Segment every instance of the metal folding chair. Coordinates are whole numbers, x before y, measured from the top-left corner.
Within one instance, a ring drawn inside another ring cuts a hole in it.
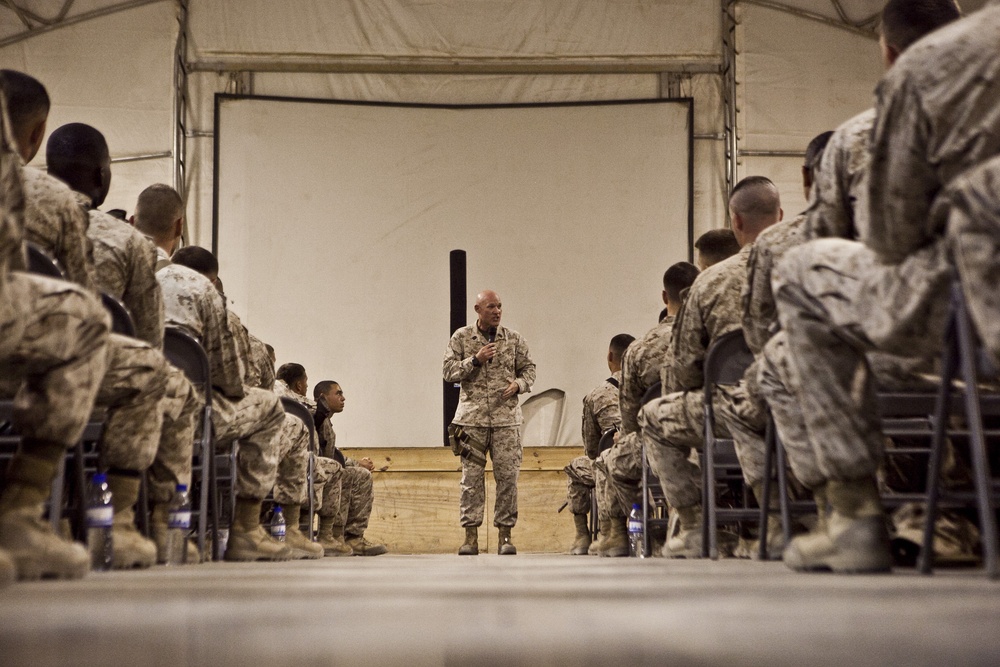
[[[201,417],[200,437],[194,444],[194,458],[192,472],[192,482],[197,479],[199,487],[197,521],[197,544],[201,559],[205,560],[205,543],[209,517],[211,522],[213,558],[218,559],[219,545],[219,506],[214,470],[215,456],[212,439],[212,390],[210,368],[207,356],[196,338],[178,328],[166,327],[164,338],[164,354],[171,363],[182,371],[193,385],[202,391],[205,404]]]
[[[658,484],[652,483],[650,477],[651,473],[646,453],[646,445],[643,441],[642,452],[642,506],[643,528],[643,552],[646,557],[651,556],[651,529],[655,527],[667,527],[669,523],[666,501]],[[643,406],[662,396],[662,386],[660,382],[656,382],[645,391],[642,401]],[[659,516],[654,516],[656,508],[660,508]]]
[[[599,512],[598,508],[595,488],[591,493],[591,509],[589,525],[592,539],[596,539],[599,532],[599,525],[598,516]],[[602,452],[612,447],[614,443],[614,436],[618,431],[618,427],[613,427],[604,433],[599,441],[598,450],[598,456]]]
[[[704,365],[704,387],[703,398],[704,420],[704,454],[702,462],[703,556],[718,559],[717,529],[719,521],[754,521],[760,524],[760,558],[766,560],[767,526],[766,504],[762,501],[759,508],[749,507],[749,496],[743,483],[742,470],[737,457],[733,438],[721,438],[715,435],[715,419],[712,397],[716,385],[734,385],[742,381],[746,369],[753,363],[753,355],[746,344],[742,330],[737,330],[719,337],[709,348]],[[721,481],[738,483],[743,489],[743,506],[736,508],[718,508],[716,484]],[[765,471],[771,468],[768,453],[765,453]]]

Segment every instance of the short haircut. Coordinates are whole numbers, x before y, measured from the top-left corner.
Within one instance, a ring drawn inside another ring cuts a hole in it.
[[[710,266],[738,253],[740,248],[734,233],[731,229],[716,229],[706,232],[699,237],[695,243],[696,248]]]
[[[313,390],[313,399],[318,402],[321,396],[327,394],[334,385],[339,385],[338,382],[331,380],[323,380],[316,384]]]
[[[774,183],[767,177],[756,175],[746,177],[740,180],[733,189],[729,201],[729,205],[733,212],[745,219],[750,225],[757,225],[763,220],[776,217],[780,210],[780,196]]]
[[[678,262],[669,267],[664,274],[663,279],[663,284],[669,300],[674,303],[681,303],[680,293],[685,289],[690,287],[699,273],[699,269],[693,264],[686,262]],[[731,234],[731,230],[712,230],[715,231],[729,231]],[[704,249],[700,251],[704,254]]]
[[[14,134],[18,134],[28,129],[28,124],[34,121],[39,115],[47,114],[50,108],[50,99],[44,85],[34,78],[24,73],[4,68],[0,73],[0,88],[5,96],[8,114]]]
[[[174,222],[184,215],[184,203],[178,192],[171,186],[158,183],[147,187],[140,194],[137,200],[134,216],[136,228],[154,238],[163,239],[171,235]]]
[[[627,348],[635,339],[632,335],[623,333],[621,333],[613,337],[610,342],[609,347],[613,357],[616,360],[621,360]]]
[[[209,251],[203,248],[196,246],[185,246],[174,253],[171,258],[172,262],[192,269],[202,274],[207,276],[211,274],[217,275],[219,267],[218,262],[214,255]]]
[[[833,134],[833,131],[826,131],[812,138],[807,147],[803,166],[815,173],[819,170],[820,165],[825,148]]]
[[[103,134],[92,126],[81,123],[70,123],[60,127],[51,134],[46,145],[46,163],[49,173],[72,186],[82,178],[90,179],[93,169],[101,166],[103,160],[109,155],[108,146]]]
[[[881,31],[886,43],[901,52],[926,35],[961,17],[961,12],[955,0],[888,0],[881,14]]]
[[[276,370],[276,378],[285,382],[289,387],[294,383],[306,377],[306,370],[301,364],[295,363],[284,363]]]

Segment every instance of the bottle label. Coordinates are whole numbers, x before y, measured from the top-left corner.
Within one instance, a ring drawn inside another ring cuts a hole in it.
[[[284,540],[286,532],[286,526],[282,524],[271,526],[271,534],[273,538],[280,541]]]
[[[89,528],[103,528],[112,526],[114,509],[111,505],[105,506],[88,507],[86,514],[86,523]]]
[[[171,511],[168,515],[168,528],[173,529],[186,529],[190,528],[191,520],[191,510],[185,510],[183,511]]]
[[[628,520],[628,533],[641,533],[643,530],[642,522],[640,521]]]

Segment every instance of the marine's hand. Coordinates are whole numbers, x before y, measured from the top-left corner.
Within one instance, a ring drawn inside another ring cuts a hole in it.
[[[502,394],[502,399],[508,399],[516,395],[519,391],[519,386],[516,381],[512,381]]]
[[[365,468],[369,471],[373,471],[374,467],[373,461],[369,457],[364,457],[358,461],[358,465]]]
[[[489,343],[484,346],[477,352],[475,356],[479,360],[480,364],[485,364],[496,355],[496,343]]]

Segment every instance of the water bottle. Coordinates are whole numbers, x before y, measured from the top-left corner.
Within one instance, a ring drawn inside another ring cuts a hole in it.
[[[634,504],[628,518],[628,533],[630,549],[630,556],[644,558],[644,543],[643,520],[642,507],[638,504]]]
[[[111,569],[113,556],[112,527],[114,511],[112,503],[112,494],[108,485],[106,473],[97,473],[92,476],[91,487],[88,494],[88,505],[86,513],[87,537],[87,542],[91,560],[91,568],[96,571],[105,571]]]
[[[191,520],[191,507],[187,484],[178,484],[173,498],[169,506],[166,539],[166,565],[171,566],[182,565],[186,562],[187,548],[187,537],[189,533]]]
[[[286,533],[286,524],[282,509],[280,505],[275,505],[271,521],[270,528],[271,535],[276,541],[284,542]]]

